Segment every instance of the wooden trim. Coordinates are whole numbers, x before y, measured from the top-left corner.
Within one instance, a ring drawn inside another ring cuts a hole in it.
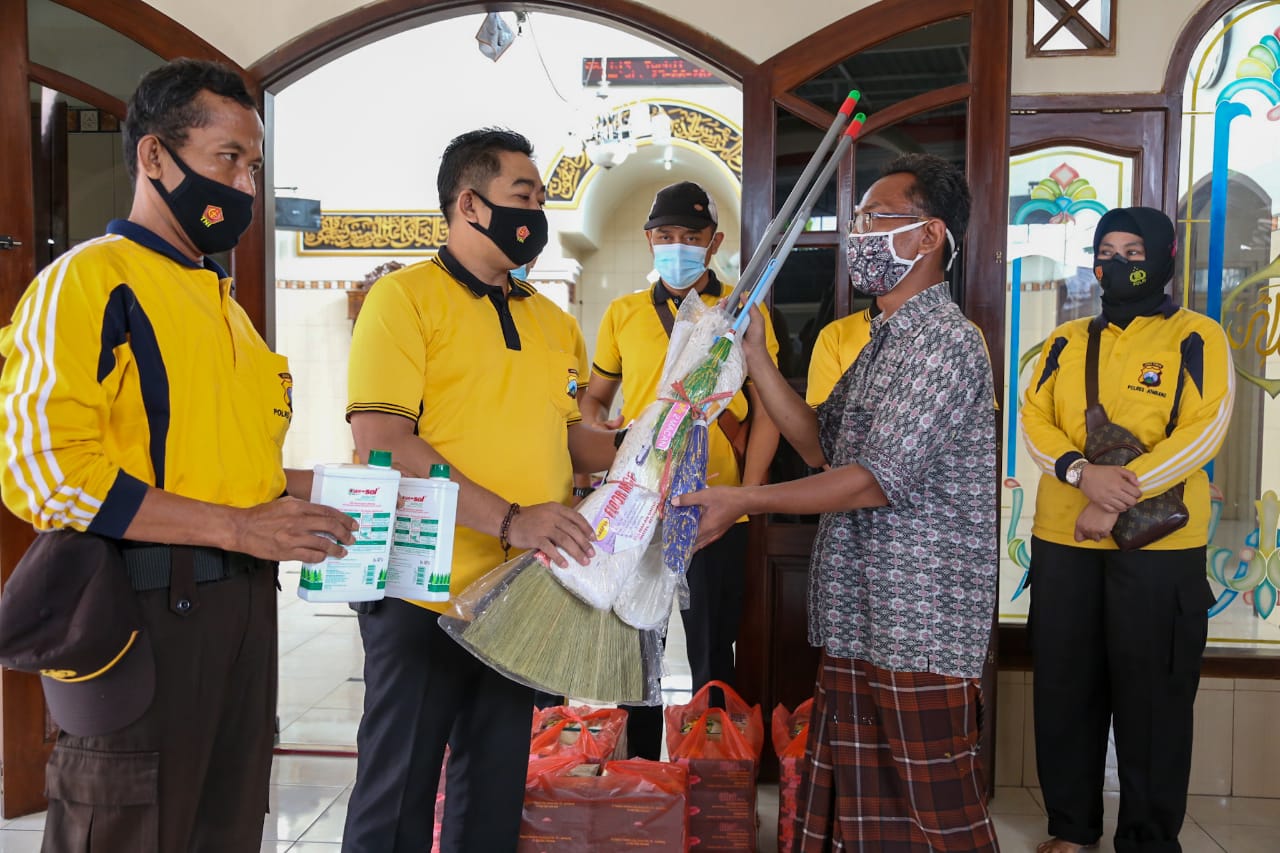
[[[824,131],[832,125],[836,115],[790,92],[784,92],[774,98],[776,105],[797,117]]]
[[[1201,38],[1209,31],[1210,27],[1230,11],[1241,4],[1241,0],[1203,0],[1203,4],[1191,18],[1179,33],[1167,66],[1163,86],[1163,92],[1173,95],[1180,95],[1184,87],[1187,72]]]
[[[242,71],[238,64],[187,28],[142,0],[53,0],[53,2],[78,12],[99,22],[165,59],[185,57],[218,61]]]
[[[90,104],[96,108],[111,114],[123,123],[127,109],[125,102],[83,81],[42,65],[28,62],[30,80]]]
[[[318,67],[360,47],[402,31],[458,15],[494,11],[514,11],[547,12],[593,20],[675,46],[680,53],[736,82],[741,80],[757,66],[749,58],[701,30],[631,0],[537,0],[533,2],[482,2],[478,0],[380,0],[317,26],[267,54],[251,66],[248,73],[264,87],[276,93]]]
[[[867,119],[859,136],[864,137],[900,122],[907,118],[933,110],[948,104],[964,101],[972,95],[972,83],[962,83],[926,92],[872,114]]]
[[[1264,651],[1240,650],[1232,654],[1231,650],[1215,647],[1206,650],[1201,667],[1201,677],[1274,680],[1280,678],[1280,654]],[[1033,667],[1026,625],[1001,624],[998,631],[1000,650],[998,660],[1000,671],[1019,670],[1031,671]]]
[[[1073,94],[1067,95],[1015,95],[1010,98],[1010,109],[1015,112],[1027,114],[1045,112],[1098,112],[1102,113],[1168,109],[1173,98],[1166,93],[1131,93],[1096,95]]]
[[[835,63],[886,40],[923,26],[973,14],[975,7],[988,5],[970,0],[933,0],[923,3],[913,0],[881,0],[870,7],[850,14],[780,52],[762,63],[771,80],[772,94],[776,97],[815,77]],[[1004,5],[1002,0],[995,5]]]
[[[752,70],[743,78],[743,138],[744,142],[741,199],[741,261],[744,268],[766,231],[774,210],[774,176],[776,149],[776,113],[767,76],[758,70]],[[772,306],[773,294],[769,293],[768,304]],[[761,251],[770,251],[769,247],[761,247]]]

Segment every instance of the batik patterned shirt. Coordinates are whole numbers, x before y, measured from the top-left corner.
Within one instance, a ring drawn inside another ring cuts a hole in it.
[[[861,659],[886,669],[979,678],[987,652],[998,579],[996,418],[991,366],[981,335],[951,300],[946,284],[938,284],[917,295],[888,317],[878,316],[872,322],[871,340],[818,410],[820,443],[831,467],[860,464],[873,474],[888,500],[888,506],[823,514],[809,571],[809,641],[835,657]]]

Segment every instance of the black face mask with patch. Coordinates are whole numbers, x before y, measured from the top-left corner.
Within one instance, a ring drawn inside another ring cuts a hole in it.
[[[1094,273],[1102,288],[1102,313],[1110,323],[1125,327],[1136,317],[1153,315],[1159,312],[1166,299],[1165,287],[1173,277],[1176,253],[1176,241],[1173,223],[1162,211],[1147,207],[1115,208],[1102,216],[1095,231],[1093,248],[1096,255],[1106,235],[1115,231],[1139,235],[1143,241],[1145,260],[1133,261],[1118,256],[1095,262]]]
[[[182,182],[170,192],[159,179],[150,179],[153,186],[169,208],[181,228],[197,249],[204,254],[214,254],[234,248],[252,220],[254,196],[195,172],[167,144],[161,143],[185,176]]]
[[[1168,280],[1161,277],[1165,265],[1154,261],[1131,261],[1118,257],[1096,263],[1094,271],[1102,289],[1102,309],[1108,321],[1124,327],[1135,317],[1154,314],[1165,301],[1164,283]]]
[[[546,246],[549,238],[549,225],[544,211],[540,208],[534,209],[496,205],[473,189],[473,194],[492,210],[490,223],[487,228],[476,222],[468,222],[471,226],[489,238],[512,263],[512,270],[534,261]]]

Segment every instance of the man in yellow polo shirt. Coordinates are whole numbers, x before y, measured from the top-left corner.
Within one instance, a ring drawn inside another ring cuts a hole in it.
[[[600,326],[592,368],[594,376],[581,401],[584,420],[604,427],[617,392],[623,392],[622,420],[629,423],[656,399],[673,318],[682,299],[692,293],[711,306],[729,294],[708,265],[723,241],[715,203],[700,185],[686,181],[663,188],[656,196],[644,229],[660,279],[647,289],[619,297],[609,305]],[[719,541],[695,554],[687,573],[690,592],[689,608],[682,613],[695,691],[712,679],[733,683],[735,674],[733,645],[740,625],[745,577],[747,529],[745,517]],[[748,384],[746,394],[738,393],[709,434],[708,481],[720,485],[763,484],[778,441],[778,430],[755,399],[754,389]],[[662,729],[661,708],[629,708],[628,743],[633,755],[658,759]],[[741,468],[727,433],[741,428],[748,415],[748,396],[751,400],[751,427]],[[771,325],[765,327],[770,352],[776,362],[778,344]]]
[[[439,204],[450,225],[448,242],[435,259],[394,271],[371,288],[355,326],[350,357],[348,414],[358,452],[388,448],[395,464],[411,477],[427,477],[432,464],[447,463],[460,486],[451,583],[455,594],[505,560],[509,549],[539,548],[564,565],[557,548],[583,563],[592,552],[593,531],[569,506],[573,472],[606,469],[614,457],[614,434],[582,425],[575,396],[590,367],[577,321],[509,272],[534,259],[546,244],[545,190],[526,138],[510,131],[487,129],[461,134],[446,147],[438,175]],[[434,802],[446,744],[450,746],[442,851],[511,851],[518,843],[534,692],[482,664],[439,629],[437,618],[449,605],[388,599],[358,617],[365,651],[365,706],[358,734],[359,763],[343,840],[344,853],[420,853],[432,848]]]
[[[871,320],[880,313],[874,300],[867,308],[835,320],[823,327],[815,342],[809,366],[805,401],[814,409],[827,399],[832,390],[870,340]]]

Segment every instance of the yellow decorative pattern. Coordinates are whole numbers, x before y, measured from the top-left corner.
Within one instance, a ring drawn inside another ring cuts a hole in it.
[[[670,117],[673,140],[711,155],[721,162],[740,184],[743,164],[743,143],[741,130],[724,118],[691,104],[653,101],[640,103],[648,105],[651,111],[660,107]],[[558,207],[576,207],[583,190],[598,169],[589,159],[584,150],[573,154],[562,152],[553,163],[547,179],[547,199],[549,204]],[[638,105],[625,103],[614,110],[615,114]],[[642,139],[640,145],[652,144],[649,139]]]
[[[440,211],[406,211],[392,212],[338,211],[323,213],[319,232],[299,234],[299,252],[309,254],[366,255],[382,255],[393,253],[399,256],[432,255],[447,242],[449,225]]]

